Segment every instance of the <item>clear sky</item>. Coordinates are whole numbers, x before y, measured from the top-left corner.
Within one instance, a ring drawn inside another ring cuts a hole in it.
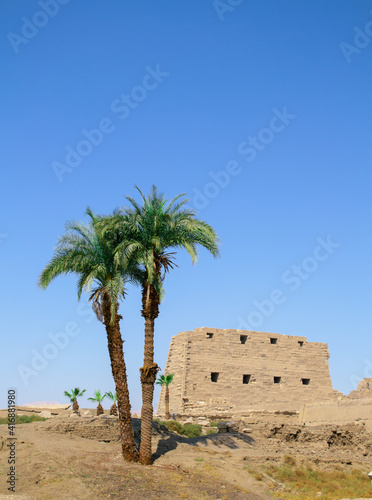
[[[186,254],[177,254],[178,267],[165,278],[166,295],[156,325],[155,360],[164,369],[171,336],[197,327],[238,328],[305,336],[311,341],[329,343],[332,386],[345,393],[355,388],[358,379],[372,375],[371,332],[371,257],[372,1],[363,0],[220,0],[159,1],[79,0],[10,0],[0,3],[1,112],[1,220],[0,224],[1,316],[0,407],[5,407],[7,388],[16,387],[19,405],[37,400],[65,402],[63,391],[79,385],[90,397],[95,389],[114,390],[104,328],[92,315],[85,296],[79,307],[74,277],[59,277],[45,292],[37,287],[38,276],[50,259],[67,220],[83,218],[87,206],[104,215],[125,203],[125,195],[136,196],[135,184],[148,194],[153,183],[169,198],[185,192],[200,216],[215,228],[221,240],[221,258],[215,260],[204,250],[194,267]],[[129,288],[127,299],[121,305],[122,327],[133,411],[141,407],[139,374],[143,353],[143,320],[140,314],[140,289]],[[93,406],[82,397],[82,406]]]

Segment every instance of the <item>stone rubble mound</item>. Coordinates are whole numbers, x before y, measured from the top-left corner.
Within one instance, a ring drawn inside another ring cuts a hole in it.
[[[252,425],[248,428],[244,420],[218,423],[218,435],[203,436],[204,440],[213,441],[219,436],[229,433],[243,436],[249,434],[256,440],[262,443],[282,445],[310,446],[325,450],[330,449],[357,450],[365,455],[369,454],[372,449],[372,436],[366,430],[363,424],[352,423],[345,425],[331,425],[307,426],[291,424],[272,424],[268,423]],[[69,434],[88,439],[92,439],[105,442],[116,442],[120,440],[120,431],[117,417],[102,415],[98,417],[57,418],[38,424],[47,430],[63,434]],[[184,442],[192,442],[171,432],[163,425],[153,422],[153,438],[159,440],[167,440],[173,437]],[[135,440],[138,444],[140,440],[140,419],[132,418]],[[201,438],[193,438],[194,441]]]
[[[116,442],[120,440],[120,432],[118,418],[114,416],[101,415],[98,417],[82,417],[72,414],[71,417],[59,418],[44,422],[40,424],[46,430],[63,434],[68,434],[87,439],[92,439],[104,442]],[[169,436],[170,432],[163,426],[159,425],[157,422],[153,422],[153,437],[163,438]],[[135,442],[138,444],[140,440],[140,419],[132,418],[132,423],[134,431]]]

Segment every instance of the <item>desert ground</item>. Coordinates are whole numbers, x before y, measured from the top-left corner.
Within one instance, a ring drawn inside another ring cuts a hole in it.
[[[126,462],[122,459],[117,419],[106,414],[99,417],[92,416],[92,412],[82,412],[82,417],[77,417],[71,413],[53,417],[45,421],[17,425],[16,430],[16,462],[17,484],[14,493],[7,490],[6,478],[8,470],[7,425],[0,425],[0,498],[11,496],[16,499],[32,500],[37,499],[164,499],[232,499],[261,500],[280,497],[284,485],[265,474],[265,467],[269,464],[281,464],[285,461],[324,470],[371,470],[372,436],[360,425],[308,427],[285,423],[258,422],[247,427],[239,427],[232,432],[224,432],[187,439],[169,431],[164,427],[154,422],[153,437],[153,452],[156,459],[151,467]],[[139,439],[140,420],[133,418],[135,437]],[[320,491],[315,498],[323,498]],[[291,497],[302,499],[301,495]]]

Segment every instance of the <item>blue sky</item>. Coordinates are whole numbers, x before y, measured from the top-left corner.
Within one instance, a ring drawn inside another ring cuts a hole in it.
[[[36,400],[64,402],[63,391],[79,385],[90,397],[95,389],[113,390],[104,326],[93,317],[84,299],[79,307],[74,277],[57,279],[45,292],[37,287],[38,276],[51,257],[56,242],[68,220],[83,219],[87,205],[103,215],[124,204],[126,195],[136,196],[135,184],[148,193],[153,183],[169,198],[186,192],[198,214],[215,228],[221,240],[221,257],[216,261],[204,250],[194,267],[185,253],[177,254],[178,267],[165,279],[166,296],[156,323],[155,360],[164,368],[171,335],[198,327],[241,328],[307,337],[309,341],[328,342],[333,387],[347,394],[363,376],[372,376],[371,334],[371,161],[372,5],[370,1],[291,0],[231,1],[196,0],[182,2],[139,0],[134,2],[79,0],[2,1],[0,21],[1,93],[2,118],[0,128],[2,146],[0,243],[2,287],[1,342],[2,353],[0,406],[5,408],[7,387],[17,388],[19,405]],[[143,352],[143,323],[140,313],[140,291],[131,287],[121,308],[124,343],[133,410],[141,409],[139,374]],[[47,348],[58,337],[60,348]],[[83,398],[82,406],[93,406]]]

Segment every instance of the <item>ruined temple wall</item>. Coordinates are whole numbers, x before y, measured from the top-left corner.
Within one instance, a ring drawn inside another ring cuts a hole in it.
[[[338,391],[333,391],[328,364],[329,353],[327,344],[308,342],[305,337],[301,337],[250,331],[199,328],[192,332],[183,332],[172,338],[165,373],[175,373],[174,380],[170,386],[170,413],[191,415],[202,414],[237,413],[253,408],[261,409],[298,410],[304,402],[336,399]],[[159,401],[158,414],[164,415],[164,390],[162,390]],[[215,383],[211,378],[211,373],[218,374]],[[280,383],[274,383],[274,377],[281,377],[275,380]]]
[[[183,412],[183,399],[185,391],[186,368],[189,366],[187,362],[188,339],[192,332],[183,332],[171,338],[166,365],[164,370],[164,374],[169,374],[174,373],[174,377],[172,382],[169,386],[170,398],[170,407],[171,413],[179,414]],[[157,415],[165,416],[164,400],[165,394],[165,389],[162,385],[158,406]]]
[[[360,424],[364,424],[368,432],[372,432],[372,398],[354,399],[345,397],[341,400],[333,401],[306,403],[300,411],[300,423],[307,425],[319,425],[333,423],[341,425],[357,422]]]

